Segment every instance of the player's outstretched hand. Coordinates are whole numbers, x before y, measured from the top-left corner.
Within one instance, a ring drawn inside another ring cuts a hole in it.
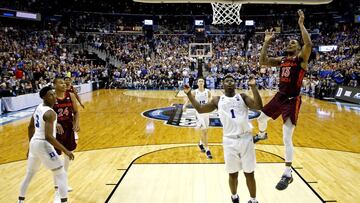
[[[304,18],[305,20],[304,13],[302,10],[298,10],[299,19],[298,22],[299,25],[303,25],[304,23]]]
[[[72,152],[67,150],[64,152],[67,156],[68,156],[70,160],[74,160],[74,156]]]
[[[248,85],[251,86],[256,86],[256,84],[255,75],[250,75],[249,78]]]
[[[274,40],[275,35],[275,31],[274,33],[273,29],[269,29],[271,30],[266,30],[265,33],[265,41],[268,42],[272,40],[273,38]]]
[[[188,94],[191,90],[190,86],[187,84],[184,85],[184,90],[185,94]]]

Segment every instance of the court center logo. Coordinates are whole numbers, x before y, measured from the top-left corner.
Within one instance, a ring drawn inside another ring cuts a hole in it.
[[[142,113],[143,116],[148,118],[165,121],[166,124],[175,126],[188,127],[196,127],[197,123],[196,117],[196,113],[195,109],[191,108],[187,108],[186,112],[183,112],[183,105],[181,104],[173,104],[172,106],[154,109],[148,110]],[[218,113],[216,111],[211,113],[210,114],[210,119],[209,126],[212,127],[221,127],[222,125],[220,121]],[[260,112],[249,110],[249,119],[251,120],[256,118],[260,116]]]

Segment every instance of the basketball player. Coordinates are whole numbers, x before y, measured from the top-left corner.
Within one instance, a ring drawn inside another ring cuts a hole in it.
[[[265,41],[261,51],[260,62],[261,65],[276,66],[280,66],[280,76],[279,91],[269,103],[265,105],[258,119],[259,131],[260,131],[254,138],[255,143],[260,140],[268,139],[266,131],[267,126],[267,122],[270,118],[275,119],[282,115],[283,121],[283,140],[285,148],[285,170],[281,179],[275,187],[279,190],[285,190],[293,180],[291,167],[293,159],[293,149],[292,136],[298,117],[301,101],[300,92],[303,78],[307,69],[308,62],[312,48],[312,43],[309,35],[304,25],[304,15],[303,11],[299,10],[298,13],[299,16],[298,23],[300,27],[302,38],[304,42],[302,49],[300,43],[296,40],[291,40],[288,45],[286,50],[287,56],[275,58],[269,58],[266,53],[271,40],[274,38],[274,33],[266,31],[265,34]]]
[[[56,102],[53,108],[55,112],[56,112],[58,116],[57,129],[56,139],[62,144],[70,151],[75,150],[77,145],[76,141],[75,132],[78,132],[80,130],[79,125],[79,114],[77,106],[76,99],[74,94],[66,90],[66,86],[62,78],[56,78],[54,81],[56,97]],[[64,167],[66,172],[68,172],[70,161],[65,155],[64,160]],[[60,156],[62,152],[56,149]],[[69,191],[73,191],[71,187],[68,187]]]
[[[197,124],[201,130],[200,141],[198,145],[201,151],[201,152],[206,153],[207,158],[212,159],[212,155],[209,149],[208,144],[208,137],[209,119],[209,114],[207,113],[200,114],[196,111]],[[192,95],[196,100],[198,102],[201,104],[205,104],[209,102],[211,99],[211,94],[209,90],[204,88],[204,80],[203,78],[199,78],[197,82],[198,87],[199,88],[192,92]],[[183,109],[183,111],[186,111],[186,107],[188,103],[188,101],[184,104]]]
[[[239,203],[239,197],[237,193],[238,179],[238,172],[243,169],[247,185],[251,198],[247,203],[257,203],[256,198],[256,184],[254,175],[254,171],[256,163],[255,150],[253,140],[251,133],[251,128],[249,124],[248,109],[256,109],[258,110],[262,108],[262,101],[255,84],[255,80],[253,76],[248,81],[254,96],[254,100],[245,94],[237,94],[235,91],[236,88],[234,75],[229,74],[224,77],[223,82],[225,93],[225,95],[215,97],[209,102],[205,104],[199,104],[191,93],[188,86],[184,87],[184,91],[187,95],[194,108],[200,113],[207,113],[218,109],[219,116],[223,126],[223,143],[225,166],[227,173],[229,173],[229,184],[232,195],[231,198],[233,203]]]
[[[64,79],[66,86],[66,90],[74,94],[77,100],[82,108],[85,108],[81,101],[80,97],[78,95],[77,90],[73,87],[72,83],[72,79],[69,77],[65,77]]]
[[[35,110],[31,118],[28,128],[29,143],[28,162],[26,175],[21,185],[19,198],[18,199],[18,203],[24,203],[26,191],[32,179],[38,170],[41,163],[42,163],[53,172],[53,177],[59,188],[60,198],[63,203],[67,202],[67,175],[64,169],[62,162],[54,148],[55,147],[65,153],[69,160],[73,160],[74,156],[71,151],[69,151],[60,143],[55,139],[57,116],[52,108],[56,101],[56,97],[54,92],[51,87],[47,86],[40,90],[40,97],[44,100]]]

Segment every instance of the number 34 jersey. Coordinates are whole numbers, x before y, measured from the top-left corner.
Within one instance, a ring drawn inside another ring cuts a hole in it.
[[[247,105],[245,103],[240,94],[237,94],[233,97],[221,96],[218,105],[218,112],[221,122],[223,126],[223,137],[236,137],[251,132],[251,128],[249,124],[248,109]]]
[[[40,139],[45,139],[45,122],[43,118],[44,114],[48,111],[52,111],[54,110],[47,106],[46,106],[42,103],[40,104],[39,104],[35,110],[33,115],[35,130],[33,137],[33,138]],[[53,135],[55,138],[56,134],[56,123],[57,121],[56,118],[53,124]]]
[[[60,124],[64,124],[66,123],[71,124],[73,121],[73,104],[71,99],[70,94],[67,90],[65,93],[65,97],[62,99],[57,98],[56,104],[55,104],[53,108],[56,113],[57,113],[58,117],[58,121]]]

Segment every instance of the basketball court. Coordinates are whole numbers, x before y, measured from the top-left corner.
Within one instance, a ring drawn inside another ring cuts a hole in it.
[[[208,160],[205,155],[199,152],[197,145],[199,132],[192,127],[182,127],[168,124],[163,120],[152,119],[144,116],[143,112],[153,109],[160,109],[184,102],[183,98],[178,96],[177,91],[139,91],[117,90],[100,90],[81,95],[87,108],[81,111],[81,127],[79,145],[75,153],[75,159],[70,168],[69,184],[75,190],[69,194],[70,202],[166,202],[170,200],[180,202],[228,202],[230,193],[227,187],[227,179],[223,164],[222,141],[222,128],[210,127],[209,140],[214,159]],[[359,171],[360,164],[360,142],[359,138],[360,126],[356,123],[360,115],[358,106],[327,102],[303,96],[303,105],[300,111],[299,122],[294,134],[295,153],[294,172],[294,181],[286,191],[277,191],[274,186],[281,175],[283,156],[281,119],[269,122],[269,139],[256,145],[258,165],[256,171],[259,202],[345,202],[358,200]],[[1,188],[0,202],[16,202],[20,183],[26,171],[27,131],[29,116],[0,126],[1,134],[0,160]],[[53,198],[53,189],[52,174],[42,167],[30,186],[28,194],[28,202],[51,202]],[[242,178],[239,182],[239,191],[243,200],[249,197]],[[267,102],[275,92],[271,91],[262,91],[263,101]],[[252,119],[252,125],[256,128],[256,121]]]

